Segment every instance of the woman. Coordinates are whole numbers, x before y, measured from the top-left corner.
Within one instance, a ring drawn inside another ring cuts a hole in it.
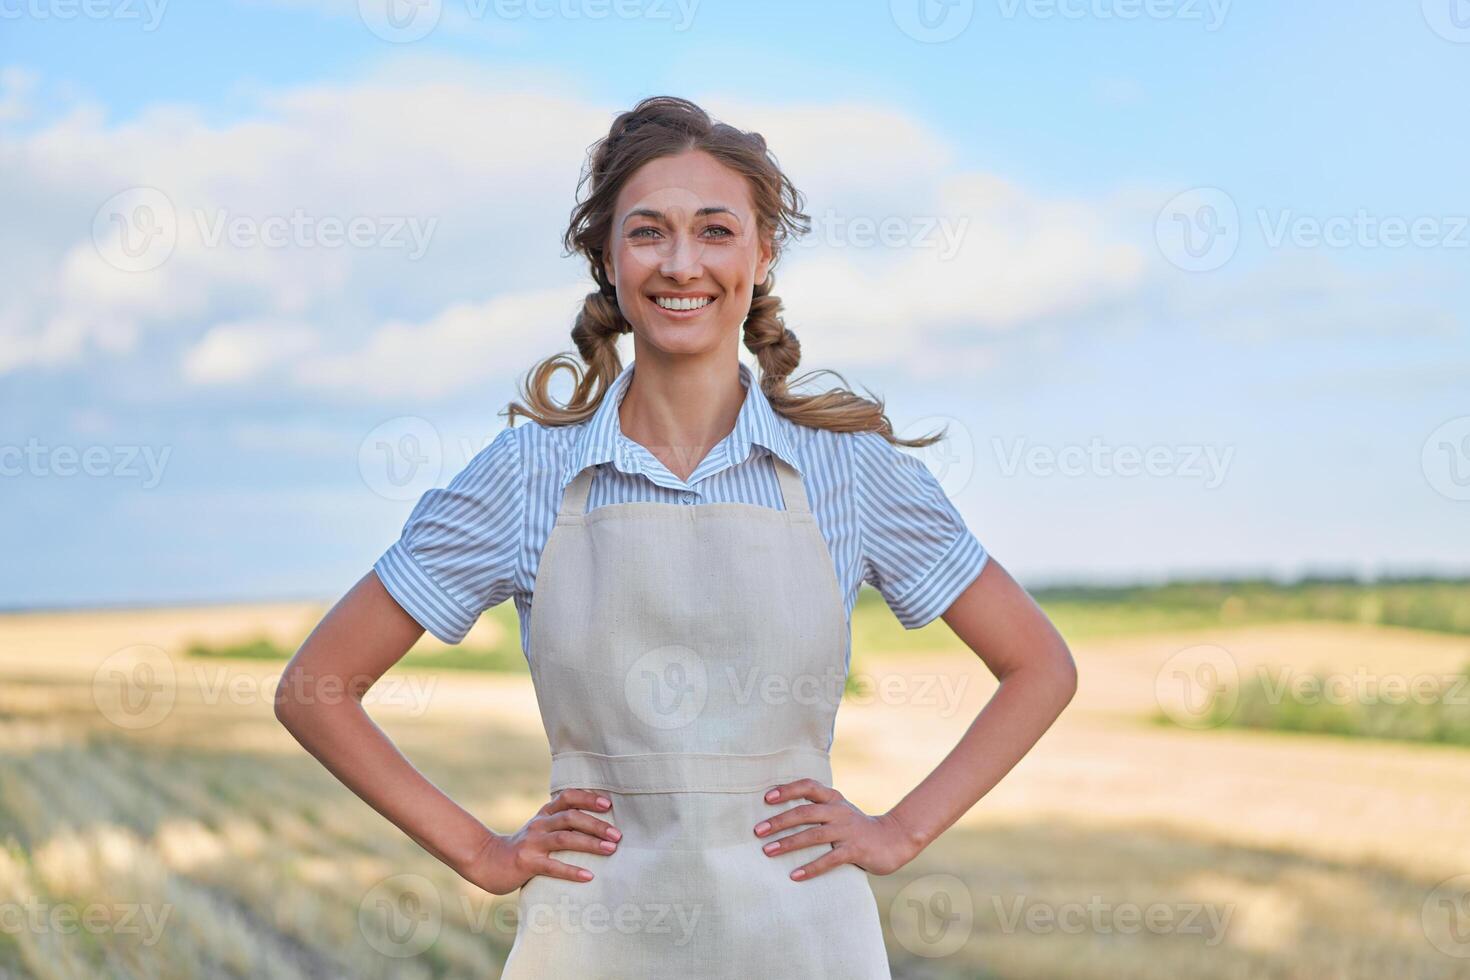
[[[1062,711],[1076,687],[1068,648],[1035,604],[974,538],[925,466],[896,445],[925,446],[936,438],[897,440],[879,402],[842,389],[801,396],[787,387],[801,349],[781,319],[770,273],[790,230],[806,230],[799,196],[756,135],[715,123],[694,103],[651,97],[618,117],[590,155],[591,193],[575,208],[565,242],[588,258],[595,283],[571,333],[585,368],[558,354],[531,371],[525,401],[507,409],[533,421],[504,430],[444,489],[425,493],[397,541],[312,633],[283,678],[277,714],[306,746],[362,798],[469,881],[497,895],[520,889],[518,929],[504,977],[889,978],[877,906],[864,873],[886,875],[904,866],[1005,775]],[[497,835],[431,785],[393,747],[353,698],[342,710],[306,707],[290,696],[313,677],[378,679],[425,631],[458,644],[485,609],[512,596],[518,604],[525,650],[552,753],[551,799],[516,833]],[[933,774],[884,814],[865,815],[832,786],[829,750],[850,653],[850,613],[862,580],[874,585],[910,630],[941,616],[1003,682],[990,704]],[[563,366],[580,378],[566,406],[551,403],[546,383]],[[635,360],[623,368],[615,343],[631,332]],[[760,365],[760,379],[737,356],[741,339]]]

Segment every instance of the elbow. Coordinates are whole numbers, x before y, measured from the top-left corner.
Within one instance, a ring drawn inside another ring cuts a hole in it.
[[[294,706],[289,700],[283,698],[281,690],[278,686],[275,697],[274,714],[276,721],[288,730],[292,728],[294,720],[292,713]]]
[[[1063,708],[1074,699],[1078,687],[1078,672],[1075,660],[1065,642],[1061,642],[1052,659],[1052,677]]]
[[[289,731],[293,731],[298,721],[301,703],[297,695],[296,670],[288,667],[279,680],[274,695],[274,714],[277,721]]]

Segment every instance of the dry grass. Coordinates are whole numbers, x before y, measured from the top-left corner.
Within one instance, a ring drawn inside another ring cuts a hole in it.
[[[1173,652],[1206,639],[1226,646],[1239,662],[1414,673],[1453,669],[1466,661],[1470,639],[1353,625],[1306,624],[1109,640],[1076,647],[1082,686],[1062,720],[999,786],[915,862],[891,877],[873,877],[897,977],[1470,977],[1470,959],[1447,955],[1426,937],[1425,904],[1437,882],[1470,869],[1470,749],[1221,729],[1198,731],[1149,725],[1156,673]],[[269,701],[280,664],[175,660],[171,710],[147,727],[119,726],[110,691],[120,650],[143,642],[177,655],[189,642],[273,633],[292,647],[325,610],[308,604],[0,616],[0,909],[0,973],[39,977],[495,977],[513,934],[512,900],[476,892],[341,786],[276,724]],[[497,829],[518,827],[543,799],[548,754],[527,678],[449,672],[419,676],[412,703],[373,705],[373,717],[436,784]],[[904,683],[897,697],[843,707],[834,762],[840,789],[870,813],[887,808],[946,754],[994,689],[994,679],[965,650],[916,654],[865,653],[856,669]],[[435,933],[426,951],[375,921],[382,900]],[[919,909],[954,917],[947,932],[922,931]]]

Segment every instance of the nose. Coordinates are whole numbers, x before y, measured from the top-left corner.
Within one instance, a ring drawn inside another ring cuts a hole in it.
[[[681,231],[676,233],[669,244],[661,251],[660,271],[665,277],[681,283],[698,279],[702,274],[702,256],[704,243],[696,238]]]

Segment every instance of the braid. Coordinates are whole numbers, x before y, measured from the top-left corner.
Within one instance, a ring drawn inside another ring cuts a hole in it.
[[[590,292],[585,297],[582,309],[577,316],[570,335],[586,370],[565,352],[554,355],[534,366],[526,380],[527,399],[534,407],[534,412],[520,402],[512,402],[504,412],[511,425],[518,414],[546,424],[565,424],[580,421],[592,412],[621,372],[622,364],[617,348],[618,336],[631,331],[631,327],[622,314],[610,287],[607,291]],[[551,376],[562,367],[568,369],[576,379],[574,392],[566,406],[557,407],[544,397]]]
[[[746,347],[755,355],[761,369],[762,390],[775,407],[787,404],[792,397],[788,390],[787,380],[800,362],[801,346],[796,334],[785,326],[784,320],[780,315],[783,304],[781,299],[774,294],[774,274],[768,274],[766,280],[755,288],[748,316],[745,322],[743,339]]]

